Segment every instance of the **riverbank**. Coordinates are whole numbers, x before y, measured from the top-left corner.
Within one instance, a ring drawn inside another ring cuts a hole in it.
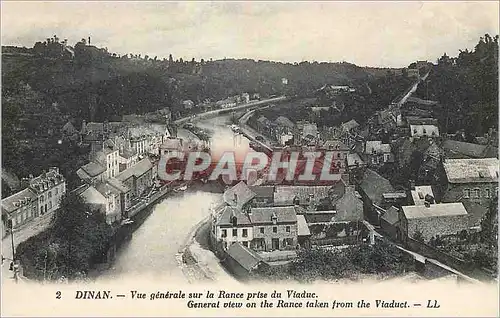
[[[181,263],[180,265],[184,274],[190,283],[197,283],[206,281],[217,282],[226,282],[237,283],[238,281],[224,268],[215,254],[210,249],[209,240],[211,221],[211,216],[209,215],[194,226],[189,234],[183,247],[179,251]]]

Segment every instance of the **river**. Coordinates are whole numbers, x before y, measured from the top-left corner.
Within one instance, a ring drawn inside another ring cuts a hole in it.
[[[209,215],[210,204],[221,199],[221,193],[209,192],[199,189],[189,189],[182,193],[178,193],[166,198],[155,206],[151,214],[133,234],[131,240],[125,243],[117,252],[116,258],[112,266],[100,275],[99,280],[137,280],[186,281],[180,266],[179,251],[186,244],[186,240],[190,233],[197,224]],[[217,152],[222,151],[230,151],[245,152],[249,150],[249,144],[247,139],[241,136],[235,136],[228,126],[228,117],[218,117],[198,122],[198,126],[211,131],[211,149]],[[182,132],[178,134],[182,136],[186,132]]]

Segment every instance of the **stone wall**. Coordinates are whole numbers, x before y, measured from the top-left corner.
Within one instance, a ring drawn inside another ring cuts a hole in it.
[[[456,216],[445,216],[433,217],[410,219],[407,220],[407,231],[406,233],[408,237],[413,237],[416,231],[421,232],[423,236],[425,241],[429,240],[433,237],[445,235],[451,235],[456,234],[461,231],[468,229],[468,215],[458,215]]]

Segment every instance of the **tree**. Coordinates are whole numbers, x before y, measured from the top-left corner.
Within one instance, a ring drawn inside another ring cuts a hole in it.
[[[423,243],[424,243],[424,238],[422,232],[418,230],[416,230],[413,235],[412,238],[417,241]]]

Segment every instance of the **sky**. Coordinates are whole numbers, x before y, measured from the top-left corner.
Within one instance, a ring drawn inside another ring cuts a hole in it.
[[[455,57],[461,49],[472,49],[486,32],[493,36],[499,33],[499,5],[498,1],[440,2],[381,2],[355,1],[303,2],[133,2],[129,1],[91,2],[33,2],[1,1],[1,44],[32,47],[34,43],[56,35],[62,39],[67,38],[71,45],[83,38],[91,37],[91,43],[99,47],[107,47],[109,51],[122,55],[130,53],[162,57],[172,54],[175,60],[181,56],[184,60],[199,59],[245,58],[291,62],[312,61],[349,62],[362,66],[387,67],[404,67],[416,60],[436,61],[444,52]]]

